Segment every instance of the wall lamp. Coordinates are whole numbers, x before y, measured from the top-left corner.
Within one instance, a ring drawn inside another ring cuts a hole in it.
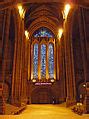
[[[71,8],[70,4],[66,4],[64,8],[64,11],[62,13],[63,15],[63,19],[66,19]]]
[[[19,14],[22,19],[24,19],[25,13],[25,11],[22,5],[19,4],[18,6]]]
[[[62,36],[63,32],[63,28],[60,28],[58,31],[58,38],[59,40]]]
[[[26,29],[25,31],[25,35],[26,39],[29,39],[29,33]]]

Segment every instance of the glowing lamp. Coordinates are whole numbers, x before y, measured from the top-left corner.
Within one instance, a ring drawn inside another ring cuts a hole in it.
[[[61,27],[58,32],[58,38],[60,39],[61,38],[63,33],[63,29]]]
[[[84,85],[83,83],[83,87],[86,87],[85,83]]]
[[[18,5],[19,14],[21,18],[24,18],[25,12],[25,11],[22,6],[23,5]]]
[[[53,83],[54,83],[54,79],[49,80]]]
[[[36,79],[33,79],[32,82],[35,83],[36,81]]]
[[[25,34],[26,39],[29,39],[29,33],[26,29]]]
[[[63,14],[63,18],[66,19],[71,8],[70,4],[66,4],[64,8]]]

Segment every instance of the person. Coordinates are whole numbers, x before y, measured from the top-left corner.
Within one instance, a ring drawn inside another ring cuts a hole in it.
[[[55,104],[56,102],[54,95],[52,98],[52,103]]]

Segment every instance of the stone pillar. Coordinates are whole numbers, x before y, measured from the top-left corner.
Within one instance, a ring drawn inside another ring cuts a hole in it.
[[[64,35],[64,40],[65,54],[65,58],[66,72],[66,81],[67,95],[66,102],[67,106],[73,105],[76,101],[75,96],[76,98],[76,94],[75,91],[76,93],[75,88],[75,81],[74,72],[73,55],[72,57],[73,53],[72,48],[73,50],[72,43],[71,33],[72,29],[71,30],[72,26],[72,17],[71,19],[72,15],[72,9],[71,12],[69,16],[64,23],[64,30],[65,28]]]
[[[21,104],[20,105],[21,101],[21,89],[22,75],[22,55],[21,57],[22,53],[21,50],[22,52],[22,40],[23,28],[22,30],[23,26],[22,19],[20,19],[20,16],[19,18],[17,11],[16,13],[16,17],[17,15],[16,20],[16,25],[17,33],[16,31],[17,35],[16,33],[15,44],[14,56],[13,71],[12,86],[12,103],[15,105],[20,106]]]
[[[79,10],[79,15],[78,13],[79,18],[79,22],[80,32],[81,46],[82,51],[83,63],[84,73],[84,77],[86,88],[85,101],[84,100],[85,104],[85,112],[88,113],[89,113],[89,76],[88,78],[89,73],[88,58],[87,54],[88,56],[87,51],[88,53],[87,48],[87,42],[88,40],[86,36],[88,34],[86,34],[88,29],[86,28],[85,21],[86,19],[84,15],[85,15],[84,10],[85,9],[80,7]]]
[[[21,49],[22,53],[22,74],[21,87],[21,104],[26,104],[27,102],[27,97],[28,97],[27,93],[27,89],[28,87],[27,88],[28,84],[27,86],[28,82],[27,84],[28,80],[28,69],[29,71],[28,66],[29,60],[28,62],[29,57],[28,59],[29,55],[29,39],[26,39],[24,35],[24,30],[23,32],[23,38],[22,43],[23,41],[22,46],[22,51]]]
[[[1,78],[0,83],[1,81],[0,88],[0,105],[1,103],[0,108],[0,114],[5,114],[5,103],[4,94],[5,96],[4,92],[4,88],[5,80],[7,76],[6,73],[7,75],[8,69],[8,55],[9,47],[8,49],[9,45],[9,32],[10,18],[11,10],[8,10],[4,12],[4,18],[3,23],[4,21],[3,26],[3,33],[1,34],[3,34],[2,38],[3,42],[2,49],[2,67],[1,72],[2,70],[1,74]]]

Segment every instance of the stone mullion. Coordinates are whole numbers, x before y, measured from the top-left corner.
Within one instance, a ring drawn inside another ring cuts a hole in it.
[[[54,49],[54,79],[57,79],[57,62],[56,64],[57,60],[57,53],[56,55],[57,51],[57,47],[56,44],[57,46],[57,41],[56,40],[58,39],[54,39],[54,45],[53,43]]]
[[[41,79],[41,44],[39,42],[38,47],[39,47],[38,52],[38,77],[40,81]]]
[[[46,78],[48,82],[49,77],[48,66],[49,65],[48,62],[49,64],[48,57],[48,46],[49,46],[47,42],[46,47]]]

